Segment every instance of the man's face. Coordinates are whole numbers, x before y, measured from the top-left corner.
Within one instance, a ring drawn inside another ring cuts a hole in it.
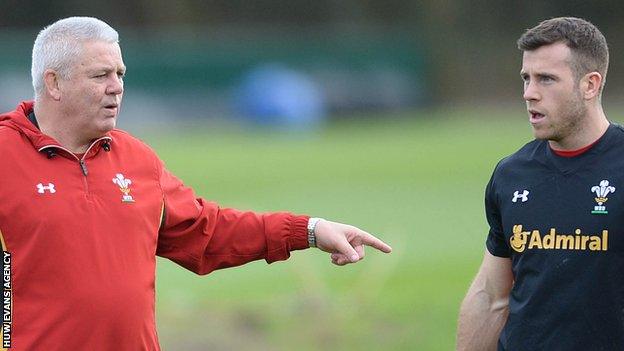
[[[123,94],[123,78],[126,69],[122,59],[120,47],[117,43],[110,43],[103,41],[88,41],[81,44],[82,52],[70,69],[69,79],[59,78],[60,100],[64,115],[68,123],[72,125],[72,129],[80,131],[82,137],[86,139],[95,139],[112,130],[115,126]]]
[[[550,140],[559,145],[573,139],[581,128],[587,109],[584,103],[579,86],[571,67],[571,50],[563,43],[556,43],[544,46],[532,51],[524,51],[521,75],[524,82],[524,97],[529,115],[535,138]]]

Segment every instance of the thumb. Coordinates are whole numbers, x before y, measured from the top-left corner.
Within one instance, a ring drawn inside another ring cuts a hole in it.
[[[342,237],[336,242],[335,247],[337,251],[345,256],[352,262],[357,262],[360,258],[357,252],[356,251],[346,239],[346,238]]]

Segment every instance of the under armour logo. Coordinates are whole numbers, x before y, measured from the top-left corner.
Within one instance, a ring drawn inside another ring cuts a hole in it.
[[[516,203],[519,200],[517,199],[521,199],[522,203],[523,202],[529,201],[528,200],[529,191],[525,189],[521,194],[519,191],[515,191],[513,195],[514,195],[512,202]]]
[[[43,194],[47,191],[51,192],[49,193],[54,193],[56,192],[54,184],[50,183],[49,182],[47,186],[45,186],[41,183],[40,183],[36,185],[37,189],[37,191],[39,194]]]

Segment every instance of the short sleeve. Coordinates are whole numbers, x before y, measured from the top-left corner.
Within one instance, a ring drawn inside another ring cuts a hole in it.
[[[485,209],[487,221],[489,225],[489,231],[486,242],[486,246],[489,252],[494,256],[507,258],[511,256],[510,249],[504,234],[501,217],[500,208],[495,189],[495,179],[496,170],[495,170],[486,188],[485,195]]]

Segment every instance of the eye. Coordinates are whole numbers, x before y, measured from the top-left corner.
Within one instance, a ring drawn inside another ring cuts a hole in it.
[[[554,81],[554,78],[551,76],[541,76],[540,79],[541,82],[546,83],[550,83]]]

